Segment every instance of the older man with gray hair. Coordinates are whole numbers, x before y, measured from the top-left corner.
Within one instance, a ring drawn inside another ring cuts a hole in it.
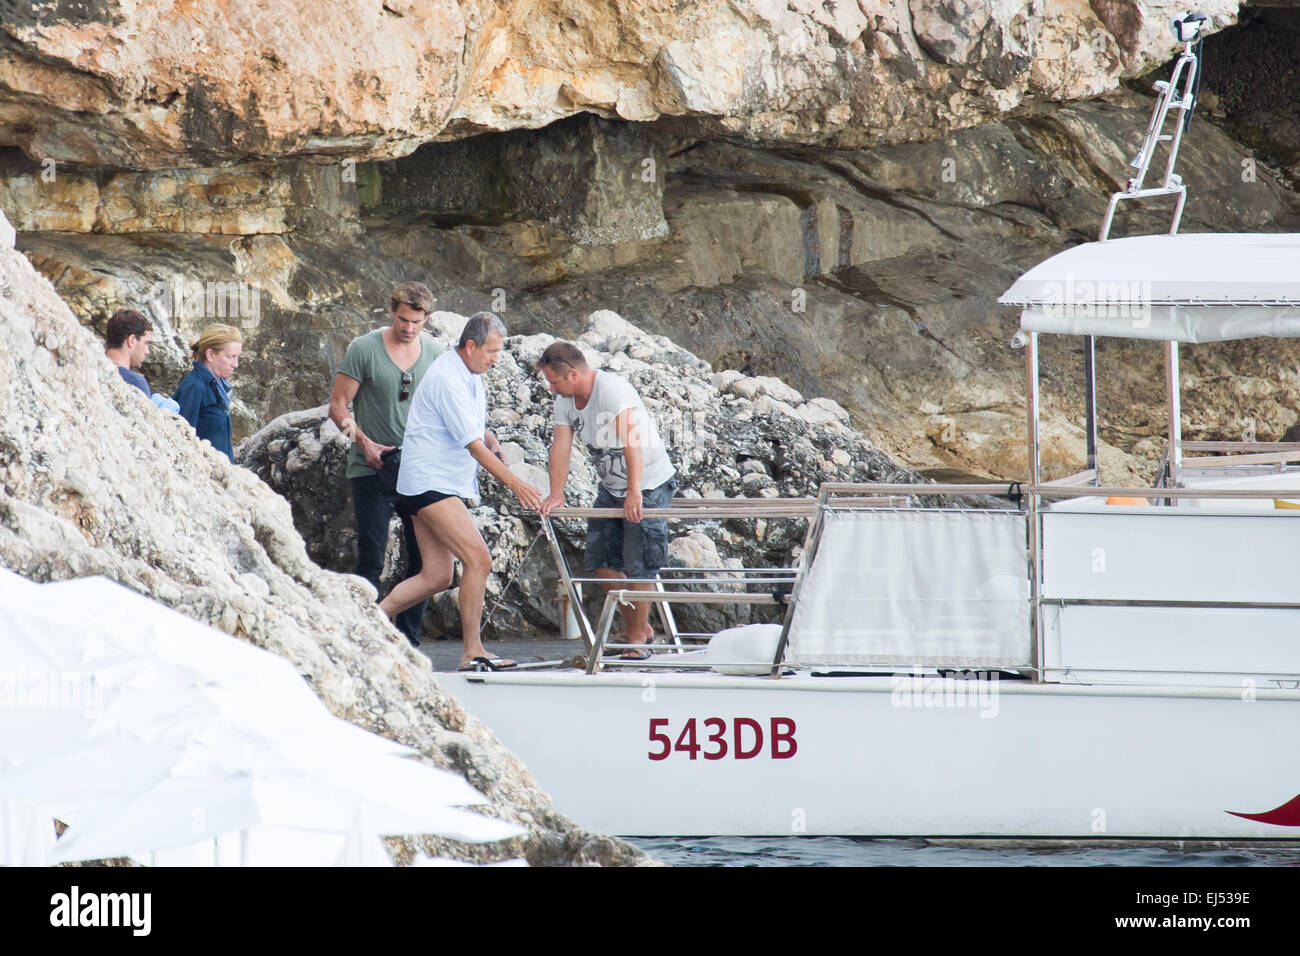
[[[524,507],[536,509],[542,504],[540,491],[513,475],[503,461],[497,439],[486,427],[486,393],[480,377],[497,363],[503,348],[507,328],[496,315],[481,311],[468,319],[455,349],[445,353],[432,364],[414,394],[407,422],[396,492],[396,509],[412,518],[421,558],[421,571],[397,585],[379,606],[390,617],[450,586],[454,558],[463,564],[457,603],[462,623],[463,648],[460,671],[497,670],[514,666],[516,662],[489,655],[482,644],[480,630],[487,575],[491,570],[491,555],[468,510],[465,499],[478,497],[477,471],[479,464],[510,490]]]

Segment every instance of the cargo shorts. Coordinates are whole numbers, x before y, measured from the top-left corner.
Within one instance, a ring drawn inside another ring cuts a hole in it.
[[[604,569],[621,571],[629,578],[654,578],[667,561],[668,520],[643,518],[640,523],[631,523],[622,518],[589,518],[587,531],[585,567],[588,572]],[[669,508],[676,488],[675,479],[671,478],[659,486],[642,492],[643,510]],[[624,499],[615,496],[600,485],[593,508],[623,508]]]

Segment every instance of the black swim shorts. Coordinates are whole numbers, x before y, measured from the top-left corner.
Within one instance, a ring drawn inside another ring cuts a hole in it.
[[[413,496],[407,496],[399,493],[395,495],[394,506],[400,515],[413,516],[426,506],[451,498],[457,497],[456,495],[432,490]]]

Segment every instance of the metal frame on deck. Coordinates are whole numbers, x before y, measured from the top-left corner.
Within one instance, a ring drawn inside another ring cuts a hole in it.
[[[1083,336],[1083,345],[1085,402],[1085,444],[1086,468],[1079,478],[1091,471],[1094,484],[1099,478],[1099,446],[1097,404],[1095,362],[1095,338],[1091,336]]]
[[[784,517],[791,518],[814,517],[817,502],[804,498],[733,499],[699,499],[677,498],[670,509],[646,509],[643,513],[645,517],[671,520]],[[576,577],[570,569],[553,527],[552,518],[622,517],[622,509],[570,508],[557,508],[542,519],[542,526],[552,553],[562,585],[575,614],[581,636],[589,655],[594,651],[596,635],[583,605],[581,587],[583,583],[604,582],[599,579]],[[686,569],[664,568],[659,572],[672,574],[674,584],[691,584],[714,583],[707,580],[687,580],[676,577],[679,572],[715,572],[742,576],[729,579],[742,584],[743,575],[763,571],[772,574],[786,569]],[[680,645],[680,637],[669,601],[659,600],[657,606],[661,621],[676,645]],[[664,579],[660,578],[646,581],[656,586],[656,593],[663,594]]]
[[[709,636],[679,633],[671,605],[689,603],[740,604],[782,603],[787,588],[796,585],[798,568],[731,569],[727,568],[663,568],[656,579],[615,579],[618,583],[654,585],[651,591],[614,587],[609,579],[575,576],[570,569],[550,518],[622,517],[623,511],[617,508],[559,508],[541,519],[562,584],[572,604],[588,654],[588,673],[595,673],[607,666],[646,666],[646,660],[602,659],[603,650],[638,650],[686,652],[681,638]],[[815,518],[816,501],[803,498],[775,499],[674,499],[672,508],[644,510],[643,517],[682,520],[749,518]],[[618,605],[653,601],[670,642],[666,644],[620,644],[608,642]],[[597,625],[594,629],[581,603],[581,584],[599,584],[608,589]],[[676,588],[760,585],[773,589],[763,594],[721,590],[699,591],[669,590],[665,585]],[[673,661],[670,666],[690,666],[686,661]]]
[[[1095,353],[1092,337],[1084,338],[1085,415],[1088,468],[1076,474],[1044,483],[1041,478],[1039,423],[1041,402],[1039,390],[1038,333],[1027,332],[1025,342],[1027,427],[1027,481],[1024,491],[1028,519],[1027,530],[1036,672],[1041,681],[1046,654],[1042,612],[1042,499],[1084,497],[1148,498],[1153,505],[1172,506],[1181,499],[1236,499],[1297,498],[1297,489],[1183,488],[1184,472],[1189,468],[1248,468],[1271,464],[1280,474],[1289,462],[1300,462],[1300,442],[1284,443],[1207,441],[1189,442],[1182,441],[1179,342],[1165,342],[1168,417],[1166,442],[1156,489],[1100,488],[1097,449]],[[1217,456],[1184,458],[1184,451],[1221,453]],[[1237,606],[1213,601],[1205,606]]]
[[[542,516],[541,523],[555,562],[560,579],[579,627],[579,631],[588,652],[592,651],[594,640],[594,634],[583,604],[581,592],[574,580],[550,519],[546,516]]]
[[[1027,445],[1027,471],[1031,489],[1025,496],[1026,512],[1027,546],[1030,585],[1031,617],[1030,625],[1033,644],[1032,664],[1038,681],[1042,679],[1045,657],[1044,634],[1041,609],[1041,528],[1038,496],[1035,490],[1040,483],[1039,422],[1039,390],[1038,335],[1031,331],[1026,345]],[[1095,403],[1095,389],[1089,397],[1089,404]]]
[[[1165,477],[1166,487],[1180,487],[1182,477],[1183,453],[1181,433],[1181,399],[1179,353],[1179,344],[1173,340],[1166,343],[1166,378],[1168,413],[1168,468]]]
[[[767,676],[780,677],[794,613],[807,572],[820,545],[827,513],[840,509],[909,507],[914,498],[1020,495],[1025,522],[1033,640],[1031,665],[1025,669],[1038,682],[1045,680],[1046,656],[1041,589],[1043,500],[1113,496],[1147,498],[1156,504],[1188,499],[1225,500],[1297,497],[1297,489],[1218,488],[1126,488],[1100,486],[1094,483],[1078,485],[1055,482],[952,484],[896,484],[824,483],[815,499],[730,499],[710,505],[695,503],[645,511],[645,517],[684,520],[706,518],[777,517],[810,519],[800,564],[787,568],[671,568],[669,578],[627,582],[656,584],[654,592],[610,587],[594,629],[580,601],[582,583],[608,584],[607,580],[572,575],[549,517],[542,524],[588,649],[587,673],[594,674],[606,668],[708,669],[722,663],[753,667],[756,661],[720,662],[709,658],[689,659],[682,639],[708,636],[669,631],[670,644],[610,644],[608,640],[620,603],[651,602],[668,610],[674,604],[783,604],[785,609],[781,633]],[[1300,602],[1182,601],[1052,599],[1052,605],[1081,605],[1300,608]],[[1031,335],[1028,345],[1029,403],[1028,441],[1030,475],[1038,474],[1037,387],[1036,338]],[[634,648],[671,652],[662,660],[602,658],[602,651]],[[622,509],[575,509],[554,510],[554,517],[618,517]],[[1198,450],[1216,451],[1265,446],[1272,443],[1189,442]],[[1289,460],[1300,459],[1300,443],[1289,443],[1280,455]],[[769,589],[760,593],[717,589],[741,585]],[[707,591],[678,590],[685,587],[708,587]]]

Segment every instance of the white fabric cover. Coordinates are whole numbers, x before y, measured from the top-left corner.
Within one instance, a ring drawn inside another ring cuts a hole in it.
[[[1200,343],[1264,337],[1281,338],[1300,337],[1300,306],[1249,306],[1161,305],[1149,308],[1124,311],[1112,308],[1109,315],[1103,307],[1094,310],[1095,314],[1084,311],[1067,312],[1049,308],[1026,308],[1022,313],[1020,326],[1023,331],[1076,335],[1106,336],[1149,340]]]
[[[781,624],[759,623],[724,629],[710,639],[707,650],[711,668],[718,673],[731,676],[761,675],[770,673],[782,630]]]
[[[785,661],[796,664],[913,665],[977,667],[1019,667],[1032,662],[1025,516],[1015,512],[978,512],[917,509],[830,512],[811,567],[799,593]]]
[[[380,834],[430,833],[463,842],[487,842],[521,835],[518,826],[458,808],[487,801],[460,775],[404,759],[411,749],[333,717],[289,661],[192,620],[103,577],[36,585],[0,569],[0,826],[4,831],[0,855],[35,860],[54,813],[72,824],[49,852],[50,861],[61,862],[140,854],[189,846],[199,837],[209,861],[216,837],[265,825],[346,835],[364,807],[367,827]],[[285,842],[277,840],[277,863],[287,863]],[[76,814],[70,821],[62,808],[71,804]],[[298,862],[319,860],[316,852]]]
[[[1134,237],[1079,245],[1050,258],[1027,272],[998,301],[1024,307],[1021,328],[1027,331],[1193,342],[1222,341],[1255,337],[1300,337],[1300,234],[1189,234]]]

